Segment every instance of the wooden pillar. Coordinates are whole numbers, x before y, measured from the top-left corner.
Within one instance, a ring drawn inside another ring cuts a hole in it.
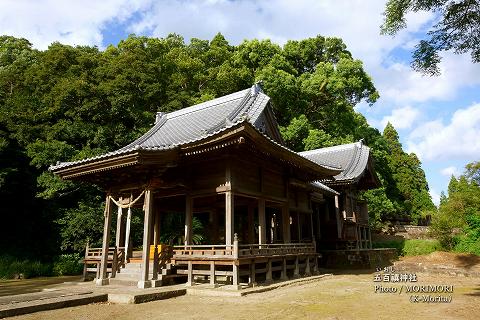
[[[368,228],[368,235],[369,245],[369,249],[372,249],[372,245],[371,234],[371,230],[372,229]]]
[[[213,244],[219,244],[219,235],[218,228],[219,230],[218,215],[218,209],[214,208],[211,213],[212,215],[212,236]]]
[[[288,280],[287,271],[287,262],[285,256],[282,260],[282,267],[281,276],[281,280]]]
[[[193,286],[193,265],[191,260],[189,260],[188,263],[187,277],[187,281],[186,286]]]
[[[151,282],[148,279],[149,273],[150,249],[151,235],[153,212],[153,195],[152,190],[145,190],[144,211],[144,227],[143,242],[142,263],[141,278],[138,282],[138,288],[147,288],[151,286]]]
[[[217,287],[215,275],[215,261],[210,261],[210,285],[213,287]]]
[[[300,214],[297,210],[296,214],[297,226],[298,238],[298,242],[300,243],[302,239],[300,220]]]
[[[125,262],[126,264],[129,260],[130,242],[130,235],[131,217],[131,209],[129,206],[127,213],[126,227],[125,244]]]
[[[109,279],[107,277],[108,257],[110,236],[110,230],[112,217],[111,208],[111,202],[110,195],[107,195],[106,199],[104,219],[104,227],[102,247],[102,255],[100,267],[99,274],[96,280],[96,285],[106,285],[109,283]]]
[[[364,245],[364,249],[368,249],[369,245],[368,244],[368,227],[363,227],[363,233]]]
[[[259,229],[259,244],[266,244],[266,226],[265,205],[265,199],[259,199],[258,202],[258,209]]]
[[[283,237],[284,243],[290,243],[291,241],[290,228],[290,219],[289,212],[288,203],[283,206],[282,207],[282,217],[283,233]]]
[[[249,286],[253,287],[254,285],[255,287],[256,277],[256,271],[255,260],[253,259],[250,264],[249,266],[250,270],[249,275]]]
[[[249,204],[248,207],[248,243],[250,244],[254,244],[255,242],[255,235],[254,216],[254,206],[251,204]]]
[[[232,245],[234,229],[234,196],[232,192],[228,190],[225,194],[225,244],[228,245]]]
[[[356,245],[356,249],[359,249],[359,238],[358,225],[355,225],[355,233]]]
[[[297,255],[295,259],[294,269],[293,278],[298,278],[300,277],[299,266],[299,256]]]
[[[268,259],[266,266],[266,278],[265,283],[268,284],[272,283],[273,282],[272,275],[272,263],[271,259]]]
[[[310,215],[310,219],[311,235],[311,236],[312,241],[315,237],[314,231],[313,216],[313,211],[308,215]]]
[[[338,195],[335,195],[335,212],[337,223],[337,235],[339,239],[342,238],[342,223],[340,215],[339,203],[339,199]]]
[[[158,248],[160,241],[160,212],[157,207],[155,210],[154,220],[153,235],[154,256],[153,263],[153,275],[151,283],[152,288],[153,287],[158,287],[162,286],[162,280],[158,278],[158,273],[159,273],[163,272],[158,268],[159,266],[159,253]]]
[[[316,212],[316,218],[315,216],[317,223],[317,232],[316,239],[320,240],[321,238],[321,227],[320,210],[320,206],[318,206]]]
[[[122,207],[118,206],[117,213],[117,221],[115,239],[115,244],[117,248],[117,251],[121,244],[121,240],[122,234],[121,236],[122,230],[122,214],[123,212]],[[123,198],[119,198],[119,203],[121,203],[122,199]]]
[[[306,263],[305,270],[305,275],[309,276],[311,275],[310,264],[310,256],[306,256],[306,258],[305,265]]]
[[[184,237],[185,245],[192,245],[192,230],[193,210],[193,200],[191,196],[190,195],[186,195],[185,214],[185,232]]]

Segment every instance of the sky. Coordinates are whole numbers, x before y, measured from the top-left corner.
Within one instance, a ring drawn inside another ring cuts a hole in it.
[[[36,49],[46,49],[53,41],[74,45],[95,45],[102,49],[111,44],[115,45],[130,34],[158,37],[164,37],[171,33],[181,34],[187,42],[190,38],[211,39],[220,31],[232,45],[240,44],[244,39],[270,39],[282,46],[287,40],[298,40],[318,35],[342,38],[355,58],[363,61],[365,69],[371,76],[381,97],[372,107],[363,102],[355,108],[365,116],[370,124],[382,131],[387,123],[391,122],[399,133],[402,144],[407,152],[415,152],[422,162],[434,202],[438,203],[441,191],[446,191],[451,175],[460,175],[467,163],[480,160],[480,64],[473,64],[468,55],[456,55],[449,52],[442,54],[441,75],[437,77],[423,76],[410,68],[411,50],[437,18],[428,11],[407,15],[407,28],[393,37],[380,35],[379,28],[383,20],[383,13],[386,0],[272,0],[266,1],[240,0],[64,0],[0,0],[0,33],[28,39]]]

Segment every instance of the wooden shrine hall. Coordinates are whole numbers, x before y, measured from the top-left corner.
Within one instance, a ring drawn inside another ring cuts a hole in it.
[[[344,152],[341,156],[333,157],[312,153],[297,153],[286,148],[270,105],[269,99],[257,84],[248,89],[170,113],[157,113],[155,125],[145,134],[130,144],[118,150],[79,161],[59,163],[49,169],[64,179],[90,182],[101,186],[106,192],[103,244],[101,248],[87,248],[85,264],[92,263],[96,268],[96,284],[103,285],[122,280],[133,282],[140,288],[163,285],[173,271],[184,278],[188,286],[203,281],[215,286],[220,282],[235,287],[311,274],[317,271],[319,252],[337,242],[352,241],[357,249],[369,247],[369,236],[367,207],[355,198],[357,190],[378,185],[367,147],[360,143],[353,144],[363,150],[360,158],[356,152]],[[167,214],[181,216],[185,226],[182,245],[160,243],[162,231],[162,217]],[[143,242],[141,255],[134,257],[130,240],[132,208],[143,208]],[[194,243],[193,221],[196,216],[204,218],[204,234],[201,243]],[[115,232],[111,232],[112,221],[116,221]],[[357,163],[353,174],[351,162]],[[354,229],[343,227],[352,224]],[[116,208],[117,217],[112,216]]]

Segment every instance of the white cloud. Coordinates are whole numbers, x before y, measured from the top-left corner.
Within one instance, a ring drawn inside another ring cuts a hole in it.
[[[465,109],[458,109],[453,115],[449,123],[445,124],[439,119],[425,123],[413,130],[408,138],[408,148],[410,152],[414,152],[423,160],[449,160],[458,159],[466,161],[471,161],[480,157],[480,104],[475,104]]]
[[[0,5],[0,34],[3,34],[27,38],[36,48],[45,49],[54,41],[72,45],[96,45],[101,47],[103,38],[102,29],[110,22],[124,22],[135,12],[145,7],[147,3],[143,0],[130,1],[126,0],[104,0],[100,1],[94,0],[75,1],[47,0],[28,1],[24,0],[1,0]]]
[[[443,168],[440,172],[441,174],[445,176],[450,177],[453,175],[456,176],[458,173],[458,169],[454,166],[448,166],[450,167]]]
[[[413,124],[418,118],[420,114],[419,110],[414,108],[410,106],[405,106],[407,107],[400,108],[393,110],[391,114],[385,117],[381,120],[381,124],[384,129],[385,125],[389,122],[397,129],[405,129],[410,128]]]
[[[434,204],[438,207],[440,203],[440,195],[435,189],[431,188],[430,188],[429,192],[431,197]]]
[[[454,99],[461,88],[475,86],[480,84],[480,64],[472,64],[469,55],[457,55],[450,53],[444,53],[440,66],[442,74],[437,77],[428,77],[412,70],[409,65],[402,63],[394,63],[382,69],[377,69],[377,79],[380,79],[379,84],[379,89],[383,99],[394,104],[408,104],[433,100],[442,101],[446,101]]]

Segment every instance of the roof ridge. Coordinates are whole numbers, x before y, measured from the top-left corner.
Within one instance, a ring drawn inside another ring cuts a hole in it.
[[[212,100],[210,100],[184,108],[167,113],[168,119],[172,119],[181,116],[208,108],[213,107],[220,104],[239,99],[241,97],[240,93],[251,89],[245,89],[240,91],[232,93],[228,95],[215,98]]]

